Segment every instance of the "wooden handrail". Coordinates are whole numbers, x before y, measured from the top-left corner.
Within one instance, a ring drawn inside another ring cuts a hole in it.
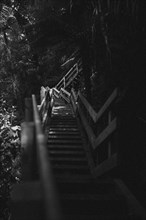
[[[77,108],[77,99],[78,97],[75,92],[73,88],[71,90],[70,99],[74,112],[76,112]]]
[[[51,112],[52,108],[51,102],[52,98],[50,93],[51,89],[49,87],[47,88],[46,89],[46,93],[45,93],[40,106],[39,107],[39,113],[41,117],[42,123],[44,125],[44,127],[47,121],[48,117],[50,117]]]
[[[79,71],[79,66],[77,62],[67,73],[56,86],[54,89],[54,94],[59,97],[61,97],[69,103],[70,101],[72,105],[75,113],[76,111],[79,115],[82,123],[87,135],[89,141],[92,147],[92,150],[95,151],[96,149],[96,154],[101,154],[99,153],[103,150],[100,149],[103,144],[104,146],[107,141],[107,155],[104,159],[98,158],[100,159],[97,158],[95,162],[96,166],[96,171],[98,166],[102,167],[101,164],[107,164],[107,160],[110,161],[110,165],[107,167],[113,167],[117,165],[117,154],[118,150],[117,149],[115,153],[113,151],[111,143],[111,138],[113,134],[117,129],[117,119],[114,115],[114,119],[113,117],[111,109],[118,95],[118,89],[116,88],[112,93],[104,104],[98,112],[96,112],[83,95],[79,92],[77,97],[73,89],[72,88],[71,93],[67,92],[65,88],[70,84],[77,75]],[[104,168],[100,168],[105,171],[105,167]],[[96,156],[99,157],[99,155]],[[104,124],[104,129],[103,127]]]
[[[95,149],[106,139],[116,130],[117,126],[117,120],[115,117],[109,124],[98,136],[94,141],[94,149]]]
[[[95,124],[99,119],[109,107],[111,104],[116,98],[118,94],[118,92],[117,87],[112,93],[105,103],[99,111],[97,114],[96,112],[93,108],[81,93],[79,91],[79,97],[81,100],[86,109],[90,115],[90,116],[94,122]]]
[[[117,97],[118,95],[118,89],[116,88],[109,97],[105,103],[97,114],[96,119],[96,123],[99,119],[110,106]]]
[[[79,92],[78,96],[80,99],[82,103],[83,104],[90,115],[90,116],[94,122],[96,122],[97,114],[90,104],[89,103],[81,93]]]
[[[56,88],[54,86],[53,91],[53,95],[58,98],[59,98],[60,94],[60,91]]]
[[[36,138],[37,156],[39,172],[40,175],[43,192],[45,206],[46,220],[60,220],[61,218],[60,208],[58,200],[58,198],[55,186],[54,178],[52,172],[52,170],[49,159],[47,149],[46,139],[44,133],[43,135],[43,131],[40,118],[39,113],[37,106],[35,95],[32,95],[33,108],[34,118],[35,129],[36,135],[35,133]]]
[[[70,103],[70,96],[71,94],[64,89],[62,87],[60,91],[60,96],[69,103]]]
[[[112,121],[111,118],[105,129],[96,137],[96,136],[93,131],[93,129],[89,124],[87,119],[84,113],[80,107],[79,104],[80,103],[75,101],[77,101],[77,97],[75,94],[74,90],[72,89],[71,93],[67,92],[65,89],[61,88],[60,92],[60,96],[63,98],[68,102],[69,102],[69,98],[70,99],[74,109],[78,108],[78,111],[80,115],[82,122],[86,131],[91,144],[93,149],[95,150],[96,148],[116,130],[117,126],[117,120],[116,116]],[[90,116],[93,120],[95,124],[108,109],[117,96],[117,89],[115,89],[98,113],[95,112],[95,111],[85,98],[79,91],[78,96],[80,99],[85,108],[89,113]]]
[[[71,95],[70,97],[73,108],[75,112],[77,111],[80,117],[82,124],[84,128],[93,151],[97,154],[95,162],[95,167],[94,174],[100,175],[107,171],[108,170],[114,168],[118,163],[118,148],[117,150],[113,152],[111,143],[111,139],[112,135],[117,129],[117,119],[116,117],[112,118],[111,113],[112,106],[116,99],[118,95],[118,92],[117,87],[112,93],[104,104],[101,108],[98,113],[96,112],[88,102],[84,96],[79,92],[78,95],[78,99],[75,95],[74,91],[71,91]],[[92,119],[93,123],[94,123],[95,127],[99,127],[100,123],[99,118],[100,120],[102,116],[107,117],[107,123],[104,128],[100,129],[101,131],[96,134],[96,133],[90,123],[90,119]],[[106,150],[104,150],[107,155],[106,157],[102,159],[98,159],[100,152],[102,148],[101,145],[105,143],[106,142],[107,142],[107,146]],[[87,118],[87,114],[88,112],[88,116]],[[84,108],[81,107],[84,106]]]
[[[144,220],[146,219],[146,211],[145,209],[136,198],[131,192],[121,179],[114,179],[114,181],[116,185],[117,190],[125,197],[127,205],[128,205],[129,209],[130,212],[134,214],[137,218],[137,219]]]
[[[71,95],[75,101],[76,103],[78,96],[75,92],[73,88],[71,90]]]
[[[55,87],[58,91],[59,90],[62,88],[66,88],[73,80],[78,74],[80,71],[81,73],[82,67],[82,63],[80,58],[66,74],[59,82]]]

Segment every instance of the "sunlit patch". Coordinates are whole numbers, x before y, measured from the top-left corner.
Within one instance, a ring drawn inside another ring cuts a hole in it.
[[[65,109],[67,108],[64,106],[59,106],[57,107],[53,107],[53,110],[56,109],[54,110]]]

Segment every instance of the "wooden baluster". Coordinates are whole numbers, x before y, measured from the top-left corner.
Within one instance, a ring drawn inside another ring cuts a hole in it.
[[[78,75],[79,72],[78,63],[76,63],[76,69]]]
[[[63,85],[65,89],[66,85],[66,82],[64,81],[66,81],[64,76],[63,81]]]

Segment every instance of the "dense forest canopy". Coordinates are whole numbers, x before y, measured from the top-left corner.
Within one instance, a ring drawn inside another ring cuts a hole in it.
[[[146,29],[144,16],[145,12],[143,1],[133,0],[109,0],[105,1],[99,0],[79,0],[61,1],[57,0],[47,1],[42,1],[2,0],[0,6],[0,50],[1,54],[0,71],[0,89],[4,97],[8,92],[11,102],[18,105],[21,112],[23,112],[23,101],[25,97],[29,96],[33,93],[39,93],[39,89],[41,85],[49,83],[49,78],[52,86],[56,82],[60,71],[63,75],[61,68],[61,60],[73,52],[74,48],[79,48],[83,61],[85,84],[87,91],[87,97],[97,110],[98,110],[114,87],[119,86],[122,96],[128,92],[135,99],[130,103],[136,103],[138,113],[143,119],[144,115],[143,103],[144,85],[144,56],[145,34]]]
[[[0,5],[0,48],[1,52],[0,75],[1,90],[4,96],[8,93],[12,101],[17,104],[23,113],[23,101],[25,97],[38,92],[41,85],[49,81],[49,76],[52,83],[54,78],[54,84],[58,77],[55,75],[61,71],[60,67],[62,58],[76,47],[80,48],[81,55],[83,60],[85,83],[88,98],[93,105],[98,109],[115,86],[118,86],[121,90],[121,94],[125,94],[126,90],[130,88],[140,91],[134,96],[141,107],[142,103],[139,101],[144,91],[144,56],[145,30],[144,7],[143,1],[131,0],[109,0],[105,1],[99,0],[82,0],[78,1],[74,0],[66,1],[35,1],[3,0]],[[70,49],[65,50],[65,48],[70,48],[66,45],[71,45]],[[48,64],[46,66],[46,59]]]

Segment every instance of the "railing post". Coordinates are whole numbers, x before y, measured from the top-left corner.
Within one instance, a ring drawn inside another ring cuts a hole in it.
[[[76,63],[76,69],[78,75],[79,72],[78,63]]]
[[[45,89],[42,85],[40,92],[40,101],[41,103],[44,98],[47,91],[46,88]]]
[[[65,77],[64,76],[63,81],[64,89],[66,85],[65,81]]]

